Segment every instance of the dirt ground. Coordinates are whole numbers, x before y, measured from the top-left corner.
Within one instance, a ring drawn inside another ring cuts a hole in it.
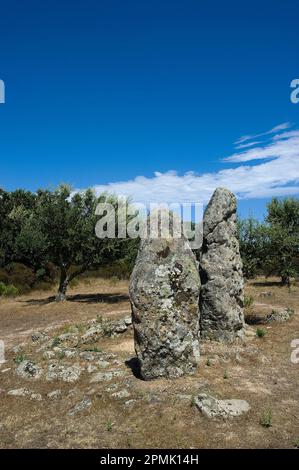
[[[299,336],[299,283],[289,290],[280,286],[276,279],[260,279],[247,283],[246,294],[253,297],[254,302],[247,312],[251,324],[247,326],[245,339],[230,345],[202,341],[200,365],[195,375],[171,380],[162,379],[146,382],[139,379],[134,370],[134,347],[131,329],[115,337],[106,337],[93,344],[80,346],[80,351],[90,351],[106,358],[109,365],[107,370],[118,371],[112,380],[93,382],[85,360],[59,357],[60,364],[66,365],[80,362],[83,372],[76,383],[48,382],[44,377],[24,379],[15,374],[22,354],[45,370],[49,363],[38,350],[39,345],[31,341],[32,332],[43,331],[53,338],[75,326],[82,332],[90,320],[99,316],[116,319],[126,317],[130,312],[127,281],[114,283],[99,279],[80,283],[70,291],[68,301],[58,304],[53,301],[54,293],[36,292],[10,300],[0,299],[0,339],[5,342],[5,363],[0,366],[0,447],[5,448],[235,448],[299,448],[299,365],[291,362],[291,342]],[[251,408],[246,415],[229,419],[208,419],[194,405],[194,396],[204,392],[219,398],[238,398],[247,400]],[[287,307],[295,312],[288,322],[263,324],[266,314]],[[10,396],[7,392],[20,388],[30,389],[31,396]],[[55,400],[48,398],[48,392],[60,390],[60,397]],[[22,353],[12,352],[11,348],[23,342]],[[263,331],[263,337],[256,334],[257,328]],[[78,407],[83,401],[88,406]]]

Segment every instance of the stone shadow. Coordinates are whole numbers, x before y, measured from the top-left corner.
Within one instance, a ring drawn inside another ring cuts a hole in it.
[[[141,376],[140,365],[138,360],[137,357],[134,357],[130,359],[126,361],[125,360],[125,365],[129,368],[130,368],[132,372],[135,377],[141,380],[143,380],[143,378]]]

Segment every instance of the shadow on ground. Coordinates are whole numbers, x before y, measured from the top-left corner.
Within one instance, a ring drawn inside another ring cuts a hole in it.
[[[129,296],[124,294],[116,293],[108,293],[106,294],[84,294],[68,295],[66,301],[69,302],[76,302],[92,304],[93,303],[105,303],[112,304],[120,302],[129,300]],[[29,299],[25,301],[26,304],[31,305],[44,305],[49,304],[55,302],[55,296],[51,296],[43,299]]]
[[[258,281],[252,282],[252,285],[258,287],[280,287],[278,286],[284,287],[281,282],[282,281],[276,280],[278,281]]]
[[[130,368],[134,376],[139,379],[143,380],[141,376],[140,365],[138,360],[137,357],[134,357],[130,359],[126,361],[125,360],[125,365],[129,368]]]

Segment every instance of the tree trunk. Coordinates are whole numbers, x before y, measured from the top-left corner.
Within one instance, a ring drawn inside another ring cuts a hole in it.
[[[281,284],[284,286],[290,287],[290,276],[286,275],[283,275],[281,278]]]
[[[76,277],[83,273],[88,269],[88,265],[83,265],[81,268],[69,275],[68,276],[67,270],[65,266],[61,266],[60,281],[57,295],[55,300],[58,302],[65,301],[66,299],[66,292],[70,282]]]
[[[60,281],[57,295],[55,300],[58,302],[60,302],[66,300],[66,293],[70,280],[67,274],[67,271],[63,268],[61,268]]]

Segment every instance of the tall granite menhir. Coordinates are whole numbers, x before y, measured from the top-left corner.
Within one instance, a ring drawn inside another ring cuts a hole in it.
[[[200,272],[202,285],[200,303],[201,315],[200,326],[202,338],[223,341],[232,341],[238,337],[242,337],[244,332],[243,297],[243,284],[242,263],[239,250],[239,245],[237,237],[236,216],[237,203],[235,195],[225,188],[217,188],[212,197],[205,211],[203,223],[203,242],[200,265]]]
[[[193,373],[199,361],[199,302],[200,280],[197,263],[186,238],[171,238],[146,239],[142,241],[130,282],[130,293],[136,353],[139,361],[141,377],[147,380],[160,377],[177,377],[187,373]]]

